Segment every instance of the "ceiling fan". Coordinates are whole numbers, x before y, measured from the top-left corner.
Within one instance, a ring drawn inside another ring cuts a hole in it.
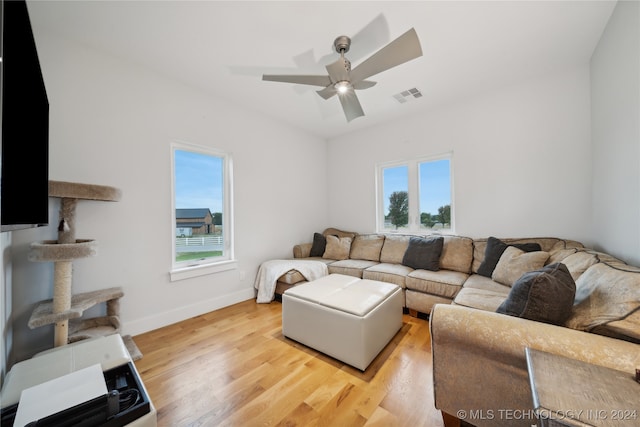
[[[261,80],[318,86],[324,88],[316,92],[324,99],[328,99],[335,95],[339,98],[346,117],[349,122],[357,117],[364,116],[364,112],[354,90],[363,90],[374,86],[376,82],[365,79],[421,56],[422,50],[415,29],[412,28],[382,48],[358,65],[352,69],[350,61],[343,55],[350,50],[351,40],[346,36],[340,36],[334,40],[334,48],[340,55],[339,59],[325,67],[329,75],[264,75]]]

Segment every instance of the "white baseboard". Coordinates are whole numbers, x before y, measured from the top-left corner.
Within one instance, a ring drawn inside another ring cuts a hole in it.
[[[187,306],[180,307],[140,319],[129,322],[124,322],[120,334],[133,336],[172,324],[231,305],[244,301],[255,298],[255,290],[251,287],[234,293],[211,299]]]

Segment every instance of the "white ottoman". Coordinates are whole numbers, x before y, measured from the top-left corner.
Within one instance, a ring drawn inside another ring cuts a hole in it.
[[[399,286],[393,284],[338,274],[331,274],[320,279],[290,288],[283,293],[282,302],[282,327],[283,335],[364,371],[402,326],[402,292]]]

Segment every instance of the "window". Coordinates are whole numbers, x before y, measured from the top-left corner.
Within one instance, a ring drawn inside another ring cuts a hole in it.
[[[419,233],[433,231],[453,232],[451,169],[451,154],[446,155],[398,162],[381,164],[377,166],[377,222],[378,230],[382,232],[399,231]]]
[[[184,277],[185,271],[191,271],[186,277],[234,268],[233,262],[232,207],[232,190],[231,158],[228,154],[207,148],[179,143],[174,143],[172,147],[173,194],[172,205],[172,235],[173,247],[172,280]],[[193,273],[194,269],[202,270],[198,273]],[[184,274],[174,277],[177,272]],[[206,271],[202,271],[204,267],[209,267]]]

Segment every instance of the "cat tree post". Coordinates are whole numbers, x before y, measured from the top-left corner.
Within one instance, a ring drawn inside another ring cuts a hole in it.
[[[71,309],[72,265],[72,261],[55,261],[54,267],[53,314],[60,314]],[[63,197],[61,201],[60,214],[60,219],[58,229],[58,243],[65,244],[71,244],[76,243],[75,232],[75,212],[77,204],[77,199]],[[68,320],[56,322],[54,332],[54,345],[57,346],[65,345],[68,341]]]
[[[60,314],[70,310],[71,306],[72,261],[57,261],[54,265],[54,279],[53,306],[53,314]],[[54,346],[60,346],[66,344],[68,340],[68,321],[67,319],[55,323],[54,336]]]

